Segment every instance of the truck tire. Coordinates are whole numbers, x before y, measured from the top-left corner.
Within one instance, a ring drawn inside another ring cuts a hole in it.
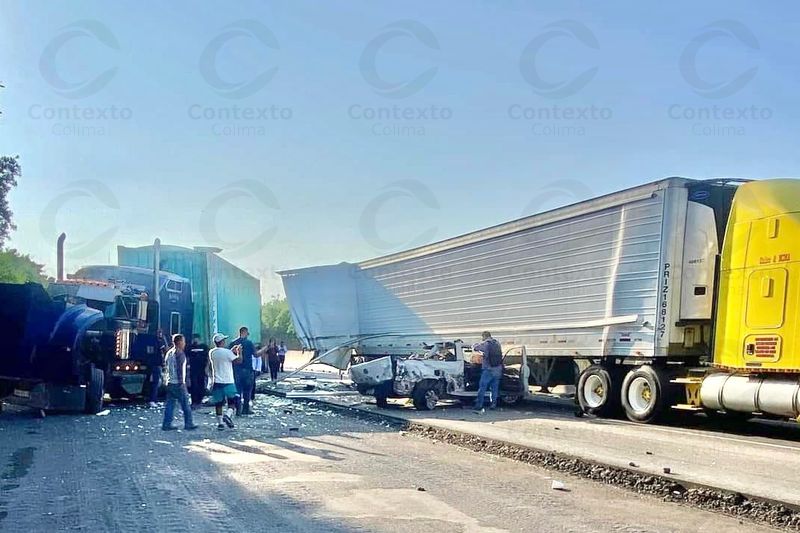
[[[622,383],[621,398],[623,408],[628,419],[634,422],[643,423],[653,422],[663,417],[669,412],[674,399],[674,388],[670,383],[669,376],[665,370],[644,365],[628,371]]]
[[[425,381],[418,384],[415,388],[412,396],[414,407],[418,410],[429,411],[435,408],[439,399],[439,394],[437,390],[437,382]]]
[[[388,407],[388,399],[390,391],[391,385],[391,381],[386,383],[382,383],[374,388],[374,395],[376,402],[377,407],[382,409]]]
[[[616,372],[612,372],[600,365],[591,365],[580,374],[577,386],[576,395],[579,406],[583,413],[603,417],[616,417],[620,411],[620,396],[618,388],[618,378]]]
[[[95,414],[101,411],[103,406],[104,388],[104,374],[102,370],[92,367],[90,370],[90,374],[89,381],[86,388],[86,394],[85,409],[88,414]]]

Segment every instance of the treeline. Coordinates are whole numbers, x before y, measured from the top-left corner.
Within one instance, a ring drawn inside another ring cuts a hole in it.
[[[28,255],[22,254],[14,249],[4,249],[0,251],[0,283],[16,283],[37,282],[46,285],[48,280],[43,273],[43,265],[34,262]]]
[[[262,343],[266,343],[270,338],[274,338],[278,342],[282,340],[286,342],[287,346],[291,349],[300,349],[302,346],[296,334],[291,318],[289,310],[288,303],[285,298],[275,298],[262,305]]]
[[[9,202],[9,194],[16,185],[22,174],[18,156],[0,156],[0,283],[16,283],[35,282],[46,284],[47,280],[43,273],[43,265],[36,263],[27,255],[21,253],[14,249],[6,248],[5,245],[12,231],[16,229],[13,219],[13,214]]]

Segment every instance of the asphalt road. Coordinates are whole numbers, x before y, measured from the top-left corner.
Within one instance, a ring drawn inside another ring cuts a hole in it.
[[[573,401],[536,394],[535,399],[478,416],[469,409],[462,409],[459,402],[441,402],[436,411],[418,412],[405,399],[390,400],[390,409],[377,409],[371,397],[359,409],[447,430],[460,432],[540,450],[555,452],[625,469],[633,462],[639,472],[661,476],[665,467],[671,470],[670,478],[676,481],[714,487],[781,502],[800,507],[800,492],[797,488],[797,480],[800,475],[800,424],[754,419],[748,422],[728,420],[711,420],[702,415],[679,415],[668,423],[644,425],[618,419],[575,418]],[[363,400],[359,398],[325,398],[333,403],[350,405]],[[315,364],[316,372],[326,368]]]
[[[313,405],[260,396],[256,415],[238,420],[236,430],[217,431],[209,410],[196,415],[201,427],[197,432],[161,432],[161,411],[134,405],[113,406],[106,416],[58,415],[39,420],[29,411],[8,409],[0,416],[0,531],[226,531],[299,531],[455,532],[542,531],[768,531],[765,527],[574,478],[558,477],[568,491],[552,490],[552,472],[401,433],[387,423],[363,420]]]
[[[380,410],[372,403],[363,404],[357,409],[385,414],[405,420],[541,450],[551,451],[625,469],[633,461],[638,471],[661,476],[664,467],[669,467],[674,480],[714,487],[798,506],[800,502],[797,479],[800,474],[800,429],[794,423],[762,422],[734,422],[711,421],[700,416],[678,420],[671,424],[643,425],[621,420],[586,418],[576,418],[571,403],[554,404],[536,400],[513,407],[478,415],[457,405],[448,406],[444,403],[434,411],[420,412],[399,401],[392,401],[388,409]]]

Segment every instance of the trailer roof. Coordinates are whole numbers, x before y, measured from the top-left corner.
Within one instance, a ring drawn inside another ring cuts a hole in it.
[[[579,202],[490,227],[408,250],[360,262],[358,266],[364,269],[413,258],[470,244],[488,239],[504,236],[526,230],[583,214],[598,211],[643,198],[651,197],[656,191],[677,186],[683,187],[687,183],[694,180],[677,177],[671,177]]]
[[[598,211],[642,198],[650,197],[657,191],[672,187],[683,187],[688,183],[695,183],[701,180],[678,177],[670,177],[579,202],[465,234],[426,245],[356,263],[362,270],[451,249],[481,241],[522,231],[586,213]],[[286,275],[306,268],[281,270],[278,275]]]

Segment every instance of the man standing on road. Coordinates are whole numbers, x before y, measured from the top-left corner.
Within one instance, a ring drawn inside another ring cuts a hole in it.
[[[278,348],[274,339],[269,339],[268,345],[260,350],[259,354],[263,357],[265,357],[269,368],[271,381],[273,382],[277,381],[278,375],[278,371],[280,367],[280,362],[278,354]]]
[[[242,400],[242,410],[240,414],[247,415],[253,414],[250,408],[250,402],[252,395],[254,375],[253,372],[253,358],[255,354],[255,348],[252,342],[248,339],[249,335],[249,331],[247,327],[242,326],[239,330],[239,337],[230,344],[229,348],[233,349],[237,346],[241,346],[241,363],[235,370],[235,380],[237,388]]]
[[[280,372],[285,372],[284,368],[287,351],[287,349],[284,341],[282,339],[278,348],[278,356],[280,367]]]
[[[150,370],[149,379],[150,390],[149,395],[149,404],[151,408],[157,407],[158,393],[161,384],[164,360],[165,355],[167,351],[167,344],[162,329],[158,328],[155,338],[156,344],[156,348],[150,355],[147,362]]]
[[[205,395],[207,378],[206,373],[206,366],[208,359],[208,346],[200,341],[200,335],[195,333],[192,337],[192,343],[189,349],[189,358],[190,390],[193,410],[199,408]]]
[[[233,364],[242,363],[241,346],[236,346],[233,351],[224,347],[225,340],[229,337],[217,332],[213,337],[214,347],[209,352],[209,373],[212,377],[213,383],[211,391],[211,401],[215,406],[215,411],[219,430],[224,430],[226,424],[230,428],[234,428],[232,417],[234,413],[237,393],[234,378]],[[227,402],[227,409],[223,415],[223,408]]]
[[[483,407],[487,390],[491,390],[491,400],[490,409],[496,408],[499,396],[501,378],[503,373],[502,354],[502,349],[500,343],[492,337],[489,331],[482,332],[482,342],[478,343],[473,346],[473,350],[482,352],[482,368],[478,392],[474,408],[476,412],[483,413]]]
[[[187,360],[184,352],[185,346],[185,339],[180,333],[172,336],[172,347],[167,353],[165,360],[166,370],[166,400],[162,430],[171,430],[178,429],[172,425],[176,403],[180,404],[184,418],[184,429],[193,430],[197,428],[192,419],[192,412],[189,402],[188,392],[186,386]]]

